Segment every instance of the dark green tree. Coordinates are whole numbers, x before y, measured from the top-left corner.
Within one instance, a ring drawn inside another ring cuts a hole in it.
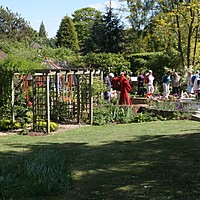
[[[34,30],[31,27],[28,22],[17,13],[16,14],[12,12],[11,11],[11,10],[7,8],[3,8],[1,5],[0,10],[0,37],[3,38],[18,40],[18,41],[26,37],[29,38],[33,38],[35,34]]]
[[[65,16],[61,21],[59,29],[56,36],[57,40],[56,43],[57,47],[65,47],[70,49],[76,52],[78,52],[80,49],[78,43],[78,39],[74,24],[72,20],[69,16]]]
[[[124,38],[124,25],[121,20],[117,13],[115,13],[113,8],[111,6],[111,2],[110,5],[106,7],[106,12],[102,17],[100,20],[96,20],[93,27],[92,35],[90,39],[90,43],[94,46],[92,46],[94,52],[102,52],[119,53],[123,52],[123,45],[122,45]]]
[[[47,34],[44,23],[42,22],[44,21],[42,21],[39,28],[39,37],[43,38],[47,38]]]
[[[73,20],[78,36],[79,45],[82,53],[84,54],[90,52],[90,49],[87,43],[88,40],[91,36],[92,31],[95,21],[99,19],[102,16],[100,11],[97,10],[93,8],[87,7],[75,11],[73,15],[72,13]]]

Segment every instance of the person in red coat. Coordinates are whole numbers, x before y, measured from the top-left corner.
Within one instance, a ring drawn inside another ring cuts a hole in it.
[[[121,85],[125,77],[124,74],[124,72],[121,72],[120,75],[119,80],[120,86],[121,88]]]
[[[113,90],[115,90],[119,91],[120,89],[120,84],[118,75],[115,73],[113,78],[112,79],[111,83],[112,83]]]
[[[119,104],[122,105],[130,105],[132,104],[129,96],[129,92],[130,92],[132,88],[129,82],[130,77],[127,76],[122,80],[121,85],[121,90]]]

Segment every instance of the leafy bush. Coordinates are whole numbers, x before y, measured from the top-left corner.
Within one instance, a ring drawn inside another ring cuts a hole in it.
[[[16,129],[18,129],[22,127],[22,124],[21,123],[16,121],[13,123],[11,119],[1,119],[0,122],[0,131],[6,131]]]
[[[43,131],[41,132],[47,133],[47,128],[46,130],[47,124],[45,121],[42,120],[37,122],[37,127],[39,127],[38,131]],[[50,132],[56,131],[58,127],[58,125],[54,122],[50,122]]]
[[[103,104],[100,106],[95,108],[94,111],[94,120],[93,124],[96,125],[102,125],[110,123],[125,123],[132,122],[134,116],[133,107],[134,106],[121,106],[110,104]]]
[[[109,53],[88,53],[87,55],[83,56],[83,63],[88,63],[86,64],[97,68],[101,67],[105,70],[103,71],[115,71],[119,72],[121,71],[128,70],[130,66],[130,62],[124,58],[125,57],[121,54]]]

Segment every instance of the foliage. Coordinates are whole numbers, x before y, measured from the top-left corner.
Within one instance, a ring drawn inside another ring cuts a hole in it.
[[[36,126],[40,128],[39,129],[38,131],[43,131],[41,132],[47,133],[47,127],[46,129],[47,125],[47,122],[43,121],[45,120],[39,120],[41,121],[37,121]],[[50,132],[53,132],[57,130],[58,126],[55,122],[50,122]]]
[[[43,38],[47,38],[47,33],[45,29],[45,25],[44,25],[43,21],[42,21],[39,28],[39,37]]]
[[[106,12],[101,18],[96,20],[93,26],[91,37],[87,39],[89,39],[87,43],[87,44],[92,47],[90,48],[90,52],[103,53],[103,52],[110,53],[122,53],[124,49],[122,44],[124,40],[124,27],[123,23],[120,18],[119,19],[117,12],[116,14],[111,6],[111,5],[106,8]]]
[[[53,48],[49,47],[46,46],[41,49],[39,53],[42,58],[48,57],[48,59],[52,60],[56,60],[58,62],[62,65],[63,63],[63,66],[76,66],[80,65],[79,63],[80,59],[80,55],[70,49],[63,46],[64,47],[60,47],[52,49]]]
[[[168,8],[165,2],[159,2],[162,6],[162,11],[155,19],[156,23],[155,30],[156,34],[159,38],[161,40],[167,44],[171,44],[171,38],[173,37],[175,43],[177,43],[177,49],[180,53],[182,64],[183,69],[186,65],[188,69],[192,66],[196,65],[197,61],[196,57],[198,37],[199,27],[199,19],[200,15],[199,11],[200,1],[196,0],[189,2],[185,1],[177,2],[173,2]]]
[[[113,103],[108,104],[105,102],[99,102],[98,107],[94,107],[94,125],[102,125],[112,123],[125,123],[136,122],[134,123],[143,122],[157,121],[159,120],[163,121],[164,120],[174,120],[191,119],[192,113],[194,110],[193,106],[195,106],[194,104],[190,105],[191,104],[183,105],[178,98],[175,96],[170,96],[167,98],[163,96],[158,95],[158,96],[148,98],[148,102],[149,108],[145,109],[139,113],[135,113],[133,110],[134,106],[122,106],[115,104],[111,104]]]
[[[103,103],[101,106],[95,107],[94,112],[94,125],[103,125],[111,123],[122,123],[139,122],[154,121],[158,119],[156,118],[151,116],[151,115],[139,113],[140,114],[134,113],[133,108],[133,106],[122,106],[110,104]]]
[[[98,53],[100,54],[93,53],[89,53],[83,57],[83,62],[92,67],[93,68],[100,68],[104,70],[104,72],[110,72],[108,71],[118,72],[122,71],[127,70],[129,69],[130,63],[126,60],[122,54],[104,53]]]
[[[169,60],[170,60],[166,52],[153,52],[151,53],[143,53],[133,54],[125,56],[125,57],[131,64],[130,68],[136,75],[139,71],[143,71],[143,74],[146,70],[150,69],[153,70],[154,75],[158,80],[163,76],[165,72],[164,68],[167,67],[169,67]]]
[[[21,128],[22,126],[22,124],[21,123],[17,121],[13,122],[12,121],[11,119],[7,119],[3,118],[4,119],[0,119],[0,131],[8,131]]]
[[[18,13],[14,13],[8,8],[3,8],[1,5],[0,10],[0,14],[1,12],[0,19],[0,34],[1,38],[8,38],[15,41],[15,40],[19,41],[24,38],[26,37],[30,39],[34,37],[35,32],[34,31],[25,19],[21,17]]]
[[[65,16],[61,21],[59,28],[59,31],[58,29],[56,37],[57,39],[57,43],[56,43],[58,47],[65,47],[70,49],[76,52],[80,51],[79,50],[78,40],[77,36],[77,32],[76,32],[74,24],[71,18],[67,16]]]
[[[93,96],[99,95],[104,91],[106,91],[106,85],[98,78],[100,77],[94,77],[93,81],[92,92]]]
[[[87,7],[85,8],[79,9],[77,10],[72,14],[73,20],[76,30],[78,37],[79,44],[80,48],[80,51],[84,54],[85,54],[91,51],[90,46],[92,45],[87,42],[90,40],[90,39],[92,32],[93,27],[96,20],[98,20],[101,16],[101,12],[95,9],[96,8]]]

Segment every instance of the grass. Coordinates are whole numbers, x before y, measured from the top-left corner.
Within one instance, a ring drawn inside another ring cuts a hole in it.
[[[195,200],[199,199],[200,193],[200,126],[199,122],[191,121],[162,121],[156,122],[118,125],[113,125],[98,127],[86,127],[65,132],[53,135],[33,137],[27,136],[7,136],[0,137],[0,199],[44,199],[61,200],[65,199],[74,200],[122,200],[166,200],[170,199],[183,200]]]

